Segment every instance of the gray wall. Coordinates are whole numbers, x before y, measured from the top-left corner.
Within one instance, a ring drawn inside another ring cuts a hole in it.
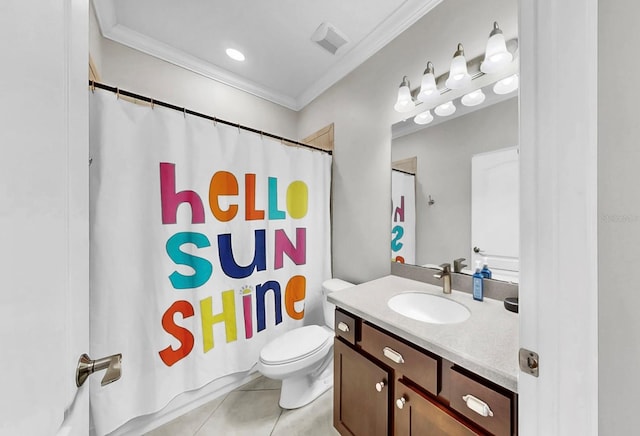
[[[332,202],[333,210],[333,276],[358,283],[390,274],[390,199],[391,125],[397,121],[399,116],[393,109],[398,87],[403,75],[408,75],[414,88],[419,85],[427,60],[434,62],[437,76],[447,70],[458,42],[464,42],[465,52],[470,59],[484,52],[488,32],[494,20],[498,20],[506,35],[516,34],[517,28],[517,2],[513,0],[490,0],[480,3],[467,0],[446,0],[439,5],[355,70],[320,96],[299,113],[298,136],[304,137],[332,122],[335,124],[335,142]]]
[[[640,12],[640,4],[636,2],[601,2],[599,3],[598,86],[598,206],[599,342],[599,429],[601,435],[637,434],[637,397],[640,390],[640,315],[637,310],[640,306],[639,277],[636,266],[640,264],[640,202],[639,186],[640,180],[640,124],[638,120],[638,102],[640,95],[637,76],[640,65],[637,48],[640,44],[640,34],[635,30]]]
[[[518,145],[518,98],[511,99],[394,140],[392,144],[392,160],[397,160],[417,156],[416,193],[416,264],[421,265],[428,263],[439,264],[464,256],[470,265],[471,221],[471,157],[476,154]],[[427,203],[430,194],[436,203],[430,207]]]

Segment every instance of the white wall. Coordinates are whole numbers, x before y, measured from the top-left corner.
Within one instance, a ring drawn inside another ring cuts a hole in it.
[[[432,127],[425,128],[415,133],[398,138],[392,142],[392,161],[417,156],[416,191],[416,261],[418,265],[448,262],[460,257],[465,257],[472,268],[470,259],[471,227],[471,157],[476,154],[518,145],[518,102],[516,97]],[[427,204],[429,194],[436,202],[432,207]]]
[[[599,1],[598,80],[598,198],[598,221],[599,327],[599,426],[601,435],[638,434],[637,396],[640,391],[640,378],[637,373],[640,366],[640,318],[638,311],[640,300],[637,267],[640,263],[640,201],[639,188],[640,148],[639,144],[638,101],[640,94],[637,84],[637,75],[640,65],[637,48],[640,43],[640,33],[629,30],[637,27],[637,18],[640,14],[640,4],[631,1],[613,2]]]

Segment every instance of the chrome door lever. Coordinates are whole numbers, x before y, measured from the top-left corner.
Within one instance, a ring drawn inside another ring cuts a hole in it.
[[[121,379],[121,362],[122,354],[117,354],[100,359],[95,360],[91,360],[87,354],[82,354],[79,359],[76,374],[76,383],[77,387],[82,386],[88,376],[97,371],[107,369],[106,373],[101,382],[101,387]]]

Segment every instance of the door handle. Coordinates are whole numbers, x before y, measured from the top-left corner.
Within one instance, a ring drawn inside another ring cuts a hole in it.
[[[116,354],[100,359],[93,360],[86,354],[82,354],[79,359],[76,371],[76,383],[77,387],[82,386],[89,375],[93,374],[94,372],[106,369],[106,373],[101,382],[101,387],[121,379],[121,362],[122,354]]]

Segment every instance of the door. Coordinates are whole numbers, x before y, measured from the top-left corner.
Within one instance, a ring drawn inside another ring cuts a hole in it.
[[[334,425],[342,435],[350,434],[356,436],[384,436],[389,434],[389,373],[367,358],[346,345],[340,339],[335,339],[334,344]]]
[[[482,263],[484,258],[487,258],[489,267],[497,278],[509,279],[513,278],[517,279],[519,268],[519,170],[518,147],[513,147],[475,155],[472,158],[472,181],[471,244],[472,250],[470,267],[475,269],[477,259]]]
[[[75,368],[80,354],[88,350],[88,108],[87,100],[88,30],[88,5],[87,1],[69,0],[33,4],[19,0],[7,0],[0,7],[0,33],[2,44],[3,69],[0,84],[2,99],[0,118],[0,266],[2,289],[0,293],[0,343],[2,347],[0,403],[0,434],[23,435],[57,434],[88,435],[88,386],[77,389],[75,383]]]
[[[476,436],[484,433],[477,431],[470,425],[458,419],[452,411],[421,393],[398,380],[396,382],[394,407],[395,405],[394,432],[396,436],[422,435],[439,436]]]

